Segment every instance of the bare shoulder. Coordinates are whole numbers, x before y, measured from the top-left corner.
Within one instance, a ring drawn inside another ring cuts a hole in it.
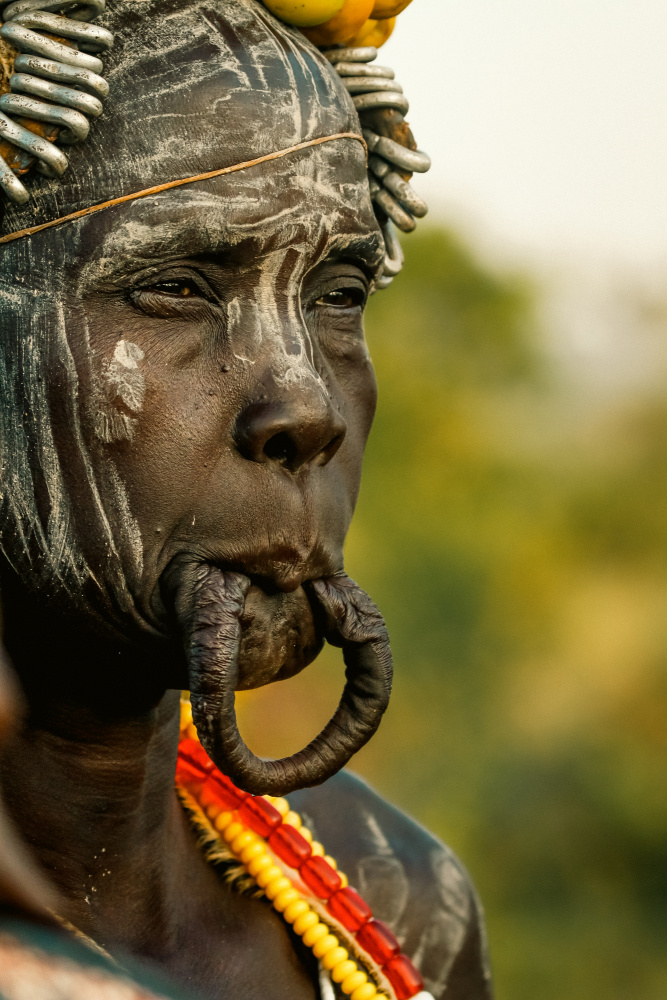
[[[292,794],[290,801],[338,863],[371,906],[376,916],[388,924],[399,938],[403,949],[419,967],[428,989],[437,1000],[488,1000],[492,995],[482,908],[468,874],[453,852],[417,823],[383,799],[362,780],[348,772],[343,772],[322,786]]]

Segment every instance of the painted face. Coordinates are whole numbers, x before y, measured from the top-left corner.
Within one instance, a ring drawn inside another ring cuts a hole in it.
[[[359,142],[345,138],[246,170],[134,202],[9,245],[0,267],[7,350],[0,378],[6,388],[4,411],[5,474],[3,548],[24,579],[120,634],[166,635],[172,626],[165,584],[183,563],[204,563],[244,573],[252,582],[244,609],[240,686],[256,685],[296,671],[316,654],[322,641],[302,585],[341,569],[343,543],[357,496],[363,451],[375,407],[374,377],[363,334],[362,311],[384,253],[368,192],[364,151]],[[131,129],[121,101],[102,124],[91,166],[59,187],[41,181],[33,211],[53,215],[158,182],[241,161],[304,139],[355,128],[351,108],[327,64],[287,31],[276,49],[276,25],[255,3],[224,3],[225,32],[195,5],[187,8],[188,35],[175,65],[186,51],[189,87],[165,89],[154,51],[146,66],[134,59],[134,116]],[[130,83],[121,49],[116,57],[118,92],[129,93]],[[199,53],[205,37],[210,61],[193,68],[193,45]],[[98,182],[90,182],[100,150],[105,155]],[[275,115],[268,114],[267,95],[274,93]],[[151,149],[151,173],[141,172]],[[176,119],[178,143],[169,132]]]
[[[158,630],[167,626],[159,582],[174,560],[189,558],[245,572],[255,584],[246,601],[244,681],[253,684],[296,668],[319,647],[301,583],[330,574],[342,566],[342,546],[357,495],[363,450],[375,406],[375,384],[363,333],[362,312],[381,250],[369,205],[364,212],[364,150],[347,141],[239,175],[155,199],[115,227],[88,236],[71,282],[88,334],[69,338],[83,350],[82,369],[90,359],[89,419],[108,459],[114,463],[122,493],[106,501],[133,518],[142,571],[135,599],[140,615]]]

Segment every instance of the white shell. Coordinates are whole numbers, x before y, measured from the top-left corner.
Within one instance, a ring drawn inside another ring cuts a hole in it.
[[[336,1000],[335,994],[330,976],[329,974],[320,963],[319,970],[320,1000]]]

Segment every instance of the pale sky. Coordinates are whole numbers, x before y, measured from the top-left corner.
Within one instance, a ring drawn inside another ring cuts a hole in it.
[[[399,18],[395,34],[381,51],[379,61],[392,65],[411,102],[410,120],[420,144],[434,159],[433,171],[417,183],[438,216],[463,224],[478,238],[507,253],[528,259],[595,261],[636,268],[664,264],[667,274],[667,0],[416,0]]]

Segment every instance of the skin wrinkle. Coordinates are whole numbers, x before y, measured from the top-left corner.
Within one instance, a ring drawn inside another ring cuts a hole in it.
[[[86,260],[84,233],[86,227],[77,225],[76,243],[81,247],[81,257],[77,260],[78,278],[76,284],[78,295],[85,300],[100,277],[100,270],[110,280],[109,261],[117,271],[125,261],[147,261],[156,254],[168,252],[169,242],[178,236],[181,247],[202,235],[200,227],[196,227],[191,236],[186,238],[168,221],[160,227],[150,226],[138,220],[125,220],[122,225],[105,236],[101,249],[101,264]],[[303,275],[303,263],[299,264],[300,257],[294,259],[288,292],[281,297],[289,303],[286,322],[282,317],[275,296],[274,286],[285,264],[285,254],[289,249],[294,236],[294,226],[284,229],[284,220],[275,213],[271,213],[264,228],[269,235],[274,229],[280,243],[287,244],[286,250],[263,257],[259,280],[248,299],[263,314],[262,337],[270,337],[273,345],[279,345],[286,326],[293,326],[296,320],[294,300],[298,299],[297,286]],[[208,202],[209,208],[206,217],[209,230],[213,227],[211,210],[215,210],[215,218],[223,225],[229,217],[229,199],[206,198],[199,194],[196,198],[197,203]],[[283,351],[274,353],[275,377],[285,377],[290,370],[295,371],[294,355],[288,355]],[[240,245],[248,233],[249,223],[238,225],[224,225],[225,237],[231,245]],[[140,536],[136,528],[136,519],[130,517],[131,531],[125,532],[125,545],[133,554],[133,565],[138,566],[140,554],[136,541]],[[321,376],[306,360],[296,370],[302,380],[323,387]],[[327,152],[317,160],[322,161],[326,177],[337,168],[338,155],[335,150],[332,155]],[[130,510],[127,496],[119,496],[118,480],[113,484],[116,511]],[[334,236],[329,238],[319,257],[323,259],[337,237],[339,242],[348,243],[355,237],[345,237],[334,231]],[[285,188],[271,177],[269,183],[270,192],[274,197]],[[190,198],[178,192],[170,211],[178,210],[180,201],[190,202]],[[305,194],[301,188],[300,198],[289,209],[290,216],[299,211]],[[116,604],[129,606],[133,603],[128,586],[123,584],[127,596]],[[116,434],[104,433],[100,436],[117,440],[130,434],[116,430]],[[301,336],[313,351],[306,325],[301,323]],[[331,216],[333,226],[339,225],[346,212],[339,209],[336,216]],[[333,184],[326,186],[328,197],[336,202],[338,196]],[[282,177],[287,173],[293,176],[296,163],[278,171]],[[248,362],[253,362],[253,358],[248,356],[246,344],[243,351],[235,350],[237,356],[247,357]],[[89,377],[93,388],[100,377],[93,369]],[[154,199],[161,208],[172,199],[167,197]],[[140,250],[140,240],[149,236],[149,247]],[[308,176],[315,174],[314,165],[307,162]],[[309,242],[303,232],[299,241],[303,247]],[[356,191],[357,203],[363,190],[362,181]],[[376,247],[378,262],[381,252],[379,238]],[[319,221],[318,232],[327,224]],[[99,577],[99,570],[95,569],[90,574]],[[336,165],[330,167],[329,154]],[[139,578],[135,568],[131,576]],[[220,232],[215,240],[219,247]],[[135,212],[140,216],[144,213],[142,209]],[[363,158],[357,154],[361,166]],[[311,257],[310,264],[318,264]],[[231,343],[233,332],[229,331]],[[298,345],[301,351],[303,341]]]
[[[180,562],[243,572],[251,582],[243,608],[240,689],[289,676],[315,658],[323,637],[307,596],[309,586],[343,566],[342,546],[359,489],[361,459],[375,404],[375,384],[363,336],[360,305],[338,310],[325,300],[338,290],[364,293],[382,261],[382,241],[370,199],[361,144],[333,142],[233,176],[143,199],[6,246],[0,261],[0,308],[5,350],[0,360],[0,454],[7,644],[20,672],[32,711],[15,745],[0,762],[4,794],[24,835],[63,893],[65,916],[101,942],[156,961],[205,1000],[270,996],[274,1000],[314,1000],[314,981],[279,918],[265,906],[232,896],[204,864],[173,798],[173,776],[178,734],[178,695],[170,690],[188,682],[168,577],[185,573]],[[359,129],[356,113],[335,72],[298,32],[281,27],[255,0],[111,0],[101,22],[119,34],[108,60],[111,95],[87,142],[71,150],[71,167],[61,182],[31,176],[28,213],[6,210],[0,230],[7,233],[155,183],[222,167],[307,139]],[[143,351],[144,402],[131,440],[100,441],[94,417],[106,399],[105,361],[113,365],[119,338]],[[254,455],[242,454],[234,434],[263,393],[293,434],[302,434],[301,456],[317,452],[345,421],[347,436],[330,461],[284,467],[257,446]],[[358,825],[331,785],[322,791],[324,841],[350,872],[374,847],[362,844],[352,858],[346,846]],[[402,832],[391,843],[421,898],[426,855]],[[176,276],[198,286],[187,302],[155,289]],[[309,382],[277,384],[294,358]],[[100,846],[113,861],[113,880],[99,877]],[[420,910],[409,926],[416,943],[425,924]],[[337,842],[336,823],[348,828]],[[323,429],[308,421],[315,411]]]
[[[201,253],[215,255],[221,252],[223,243],[228,249],[239,245],[247,236],[248,230],[257,224],[256,212],[247,222],[231,225],[228,220],[229,202],[212,196],[207,192],[181,191],[170,192],[145,200],[144,209],[149,207],[152,215],[150,223],[130,218],[118,223],[104,239],[97,258],[83,264],[79,289],[83,295],[88,283],[99,280],[99,272],[113,267],[108,276],[157,257],[181,256],[184,249],[199,241]],[[328,254],[350,246],[361,246],[355,235],[346,236],[336,230],[345,223],[345,216],[339,206],[338,215],[329,215],[319,221],[319,232],[327,234],[327,240],[310,264],[315,266]],[[274,228],[280,233],[280,242],[288,247],[309,245],[304,231],[299,234],[294,229],[276,225],[289,214],[294,215],[306,200],[308,193],[304,188],[304,196],[299,203],[262,219],[267,235]],[[277,267],[266,254],[261,260],[262,270],[260,281],[270,294],[277,274]],[[350,185],[344,200],[364,198],[364,187]],[[232,188],[234,209],[243,212],[246,204],[241,193]],[[373,237],[377,262],[370,263],[373,270],[380,267],[382,249],[378,238]],[[340,200],[339,190],[332,184],[323,189],[329,199]],[[141,214],[142,207],[131,204],[122,207],[127,212],[131,211]],[[280,183],[271,181],[271,192],[274,197],[280,190]],[[169,217],[171,213],[178,215],[180,223],[178,229]],[[162,218],[154,218],[153,209],[158,209]],[[86,220],[81,220],[73,225],[81,227]],[[248,204],[257,205],[256,195]]]
[[[272,229],[280,231],[278,224],[301,210],[311,197],[313,184],[335,208],[335,213],[323,213],[319,220],[319,232],[327,234],[327,241],[314,259],[315,264],[335,246],[355,241],[353,236],[347,237],[337,231],[351,215],[347,206],[366,198],[365,185],[357,183],[341,186],[336,180],[336,173],[339,169],[339,154],[333,151],[334,162],[329,165],[320,161],[316,172],[314,163],[302,159],[300,165],[307,175],[292,174],[288,182],[299,191],[299,200],[288,206],[282,205],[276,212],[268,214],[261,212],[256,185],[247,178],[227,178],[236,211],[242,213],[247,206],[253,209],[246,221],[230,224],[226,217],[229,209],[228,203],[212,197],[205,182],[199,190],[177,190],[146,199],[141,205],[127,205],[122,208],[139,216],[115,223],[100,249],[100,259],[115,260],[118,269],[125,267],[125,262],[118,259],[119,255],[126,255],[129,263],[132,257],[134,242],[138,260],[168,254],[170,240],[176,253],[183,244],[190,246],[195,238],[201,240],[202,252],[219,253],[214,241],[230,246],[238,245],[245,237],[247,232],[261,219],[267,233]],[[307,246],[309,239],[304,233],[282,226],[281,241],[286,246]],[[267,178],[267,188],[273,201],[280,205],[285,180],[283,173],[275,178]],[[168,216],[171,212],[178,218],[179,226],[176,230]],[[158,207],[165,220],[155,218],[154,209]],[[141,218],[150,212],[152,221],[144,223]],[[188,218],[182,218],[182,206],[190,213]],[[321,175],[326,169],[327,183],[322,183]],[[72,226],[83,225],[83,219]],[[359,151],[359,163],[363,154]],[[378,256],[382,250],[378,244]]]

